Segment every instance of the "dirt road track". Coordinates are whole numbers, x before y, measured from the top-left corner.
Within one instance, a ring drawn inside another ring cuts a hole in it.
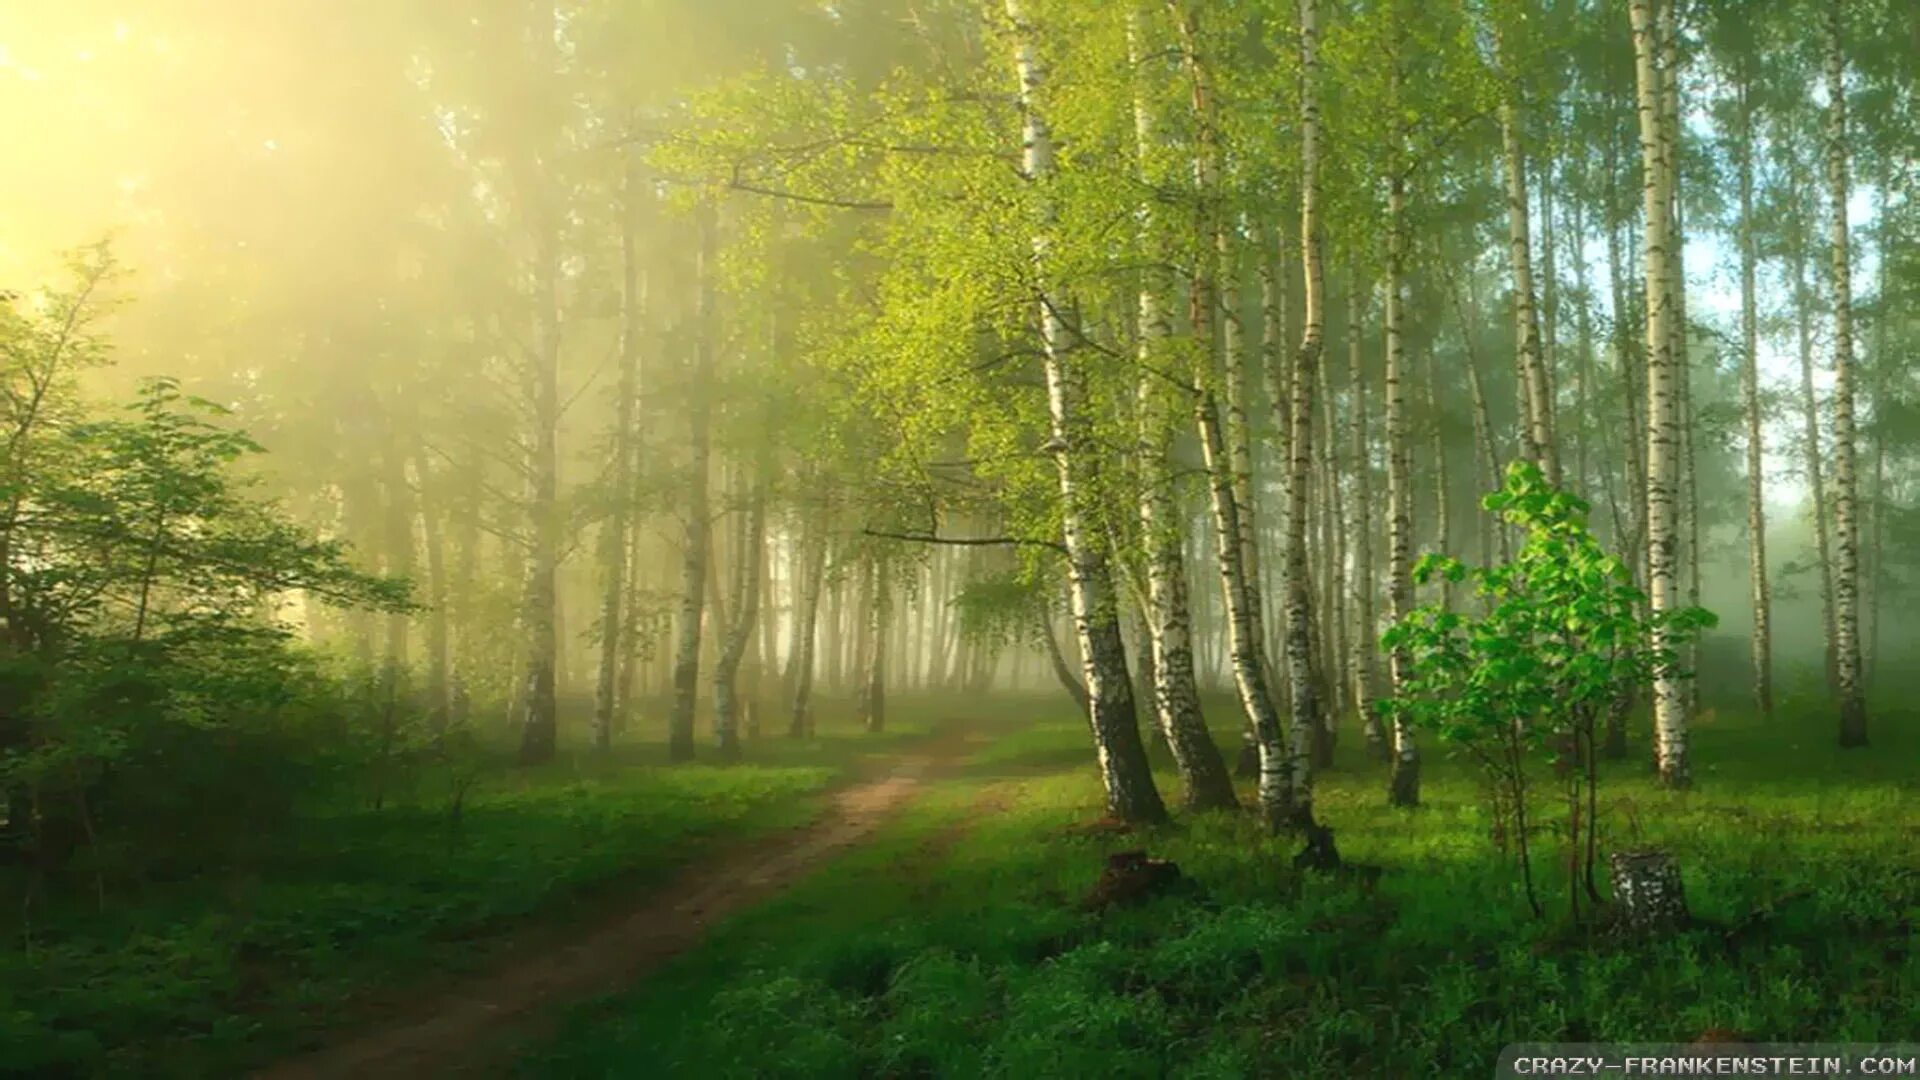
[[[906,804],[936,767],[959,756],[972,740],[965,727],[956,725],[902,755],[880,776],[855,782],[834,793],[828,814],[810,826],[758,841],[687,869],[668,884],[641,897],[632,906],[540,951],[510,950],[508,960],[486,974],[427,996],[391,1023],[343,1039],[255,1074],[258,1080],[316,1080],[320,1078],[418,1078],[470,1074],[488,1069],[475,1059],[480,1047],[499,1046],[507,1032],[535,1034],[552,1007],[623,989],[701,939],[713,922],[777,895],[835,855],[865,840]]]

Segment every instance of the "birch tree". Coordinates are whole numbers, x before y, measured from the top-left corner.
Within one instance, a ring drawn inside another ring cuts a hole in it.
[[[1279,822],[1286,812],[1287,776],[1277,770],[1285,755],[1281,721],[1268,687],[1255,572],[1249,561],[1254,546],[1250,518],[1250,464],[1245,419],[1223,425],[1219,390],[1223,376],[1228,387],[1228,412],[1245,392],[1244,355],[1237,339],[1237,315],[1223,315],[1224,348],[1216,353],[1213,342],[1216,311],[1222,307],[1219,275],[1234,256],[1230,228],[1221,207],[1219,130],[1208,72],[1199,53],[1200,30],[1192,6],[1171,0],[1190,92],[1196,135],[1195,175],[1200,243],[1196,248],[1190,313],[1196,345],[1191,354],[1194,414],[1207,474],[1216,556],[1226,613],[1230,666],[1242,709],[1254,729],[1260,750],[1259,799],[1268,821]]]
[[[1680,609],[1675,577],[1676,536],[1675,508],[1678,444],[1678,406],[1673,352],[1671,262],[1668,257],[1674,177],[1668,151],[1673,144],[1664,131],[1667,113],[1663,105],[1660,26],[1670,25],[1669,0],[1630,0],[1629,12],[1636,62],[1636,82],[1642,164],[1647,354],[1648,358],[1647,489],[1648,572],[1650,608],[1656,617]],[[1666,629],[1656,622],[1652,645],[1660,655],[1653,681],[1656,768],[1663,783],[1672,787],[1689,785],[1688,727],[1682,682]]]
[[[1183,518],[1175,495],[1171,456],[1177,416],[1176,386],[1165,369],[1170,328],[1166,304],[1164,271],[1143,260],[1137,319],[1137,413],[1140,478],[1139,514],[1147,584],[1146,623],[1151,661],[1153,702],[1160,727],[1181,777],[1187,808],[1198,810],[1234,807],[1238,802],[1222,756],[1206,730],[1194,669],[1187,576],[1181,532]],[[1137,73],[1134,82],[1135,152],[1143,184],[1153,182],[1146,156],[1156,137],[1153,104]],[[1145,18],[1138,7],[1128,10],[1129,59],[1140,69]],[[1153,206],[1143,206],[1142,253],[1156,235]]]
[[[1300,0],[1300,49],[1301,71],[1300,116],[1302,167],[1301,198],[1301,246],[1305,286],[1302,313],[1302,337],[1290,377],[1286,407],[1289,438],[1285,572],[1285,639],[1291,708],[1289,719],[1286,778],[1289,792],[1285,820],[1269,815],[1269,826],[1314,824],[1309,740],[1321,722],[1312,669],[1311,620],[1306,524],[1312,457],[1312,389],[1315,372],[1324,352],[1324,298],[1325,280],[1319,184],[1321,139],[1318,0]],[[1263,784],[1271,768],[1262,760]]]
[[[1149,768],[1139,731],[1107,553],[1093,518],[1100,459],[1086,411],[1086,373],[1081,369],[1082,358],[1072,355],[1066,319],[1068,299],[1050,278],[1052,212],[1049,204],[1055,157],[1042,101],[1047,74],[1040,60],[1038,29],[1030,19],[1025,0],[1006,0],[1005,11],[1011,30],[1022,125],[1021,174],[1033,201],[1032,271],[1048,403],[1051,453],[1058,477],[1062,537],[1068,563],[1074,623],[1091,703],[1090,719],[1110,815],[1125,821],[1159,821],[1167,815]]]
[[[636,248],[636,178],[629,170],[622,191],[621,238],[621,318],[612,469],[609,483],[611,494],[609,514],[602,526],[600,555],[603,575],[600,626],[601,637],[593,721],[593,739],[596,750],[610,749],[616,711],[626,704],[618,696],[618,674],[627,649],[625,598],[627,586],[630,517],[635,483],[633,473],[635,409],[638,381],[639,338],[645,303],[645,289]]]
[[[1845,747],[1865,746],[1868,738],[1868,718],[1862,682],[1859,607],[1859,553],[1856,470],[1857,457],[1850,242],[1847,203],[1850,185],[1847,116],[1845,34],[1847,25],[1845,0],[1828,0],[1825,22],[1825,86],[1827,97],[1826,167],[1829,204],[1833,328],[1834,538],[1834,640],[1839,712],[1839,743]]]
[[[692,760],[695,753],[694,730],[711,539],[710,501],[711,391],[717,344],[718,210],[708,201],[697,209],[698,251],[696,270],[697,301],[695,343],[688,374],[687,433],[688,460],[685,469],[685,500],[682,512],[681,592],[672,673],[673,698],[668,725],[668,750],[670,761]]]

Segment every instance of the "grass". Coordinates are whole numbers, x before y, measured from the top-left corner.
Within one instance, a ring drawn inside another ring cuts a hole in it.
[[[927,734],[934,714],[904,701],[892,732],[871,736],[856,730],[847,708],[825,703],[819,739],[800,744],[775,734],[748,745],[748,764],[666,766],[661,742],[630,739],[605,760],[582,745],[565,744],[554,764],[523,771],[498,760],[469,795],[456,827],[444,783],[429,778],[379,812],[357,803],[313,813],[267,845],[269,854],[241,870],[145,886],[99,905],[91,894],[43,900],[23,923],[16,904],[0,964],[0,1075],[229,1076],[307,1042],[327,1026],[361,1020],[411,992],[484,965],[513,934],[579,918],[630,897],[718,845],[805,823],[822,811],[824,789],[899,744]]]
[[[1114,836],[1075,828],[1100,806],[1082,719],[1052,711],[997,742],[863,849],[776,902],[736,918],[637,990],[575,1011],[562,1033],[518,1062],[519,1077],[1390,1077],[1484,1076],[1504,1044],[1527,1040],[1690,1040],[1714,1028],[1770,1040],[1900,1040],[1920,1029],[1919,877],[1920,741],[1907,718],[1883,713],[1872,750],[1838,751],[1830,722],[1703,717],[1694,736],[1698,788],[1682,794],[1657,789],[1642,759],[1608,765],[1602,788],[1605,847],[1662,846],[1678,856],[1697,926],[1646,942],[1530,917],[1513,867],[1493,850],[1473,773],[1429,747],[1424,806],[1410,812],[1385,806],[1383,770],[1364,761],[1352,735],[1319,786],[1320,811],[1349,862],[1382,868],[1378,875],[1298,876],[1289,867],[1294,843],[1264,837],[1242,816],[1191,817],[1146,835]],[[1178,863],[1192,883],[1188,891],[1096,915],[1078,909],[1107,851],[1141,846]],[[1540,866],[1549,903],[1563,896],[1564,876]],[[1548,863],[1559,844],[1543,833],[1540,852]]]

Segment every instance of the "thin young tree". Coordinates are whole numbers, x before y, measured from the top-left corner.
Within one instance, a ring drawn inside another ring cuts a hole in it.
[[[1671,27],[1670,0],[1630,0],[1629,13],[1635,56],[1642,170],[1648,371],[1647,488],[1648,575],[1651,611],[1658,617],[1677,610],[1675,501],[1678,458],[1678,402],[1673,348],[1671,262],[1668,256],[1674,178],[1665,128],[1667,113],[1662,102],[1666,72],[1661,69],[1661,27]],[[1683,682],[1668,635],[1657,622],[1652,645],[1662,655],[1655,669],[1653,688],[1656,766],[1662,783],[1676,788],[1689,785],[1688,729]]]
[[[1859,555],[1856,476],[1857,460],[1851,257],[1847,202],[1850,188],[1845,75],[1846,0],[1829,0],[1826,13],[1825,78],[1828,101],[1826,162],[1829,209],[1833,332],[1834,556],[1835,659],[1839,701],[1839,743],[1844,747],[1865,746],[1868,740],[1868,717],[1862,682],[1859,607]]]

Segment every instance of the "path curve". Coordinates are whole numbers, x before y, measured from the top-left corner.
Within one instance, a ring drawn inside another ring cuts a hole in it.
[[[471,1059],[479,1046],[499,1046],[503,1031],[532,1026],[552,1007],[623,989],[667,960],[698,943],[714,922],[773,897],[834,856],[866,839],[910,801],[935,767],[957,756],[971,740],[965,728],[955,727],[899,758],[884,775],[851,784],[832,794],[830,809],[819,821],[794,831],[761,839],[684,870],[675,879],[553,948],[528,957],[512,957],[496,969],[434,993],[397,1020],[255,1073],[256,1080],[318,1080],[322,1078],[418,1078],[458,1074],[478,1064]]]

